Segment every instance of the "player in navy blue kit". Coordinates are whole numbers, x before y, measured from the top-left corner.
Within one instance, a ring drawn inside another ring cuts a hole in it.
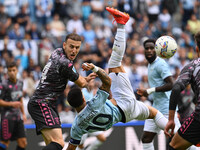
[[[184,150],[191,146],[192,145],[200,146],[200,81],[200,32],[197,32],[194,37],[197,45],[196,47],[196,51],[198,55],[199,58],[196,59],[192,61],[182,69],[180,74],[177,79],[172,89],[172,92],[170,97],[169,116],[169,120],[167,125],[165,129],[165,134],[169,136],[174,133],[173,132],[175,123],[174,122],[174,116],[176,107],[178,103],[181,99],[181,91],[182,91],[186,88],[188,84],[191,84],[192,89],[194,92],[195,96],[197,99],[197,103],[194,111],[183,123],[176,134],[172,137],[172,139],[170,143],[170,150],[174,150],[175,149],[180,150]],[[167,132],[171,129],[172,130],[171,134]]]
[[[42,134],[44,140],[47,146],[42,150],[61,150],[64,146],[64,141],[62,135],[61,124],[58,113],[56,109],[56,103],[57,99],[64,91],[69,80],[73,82],[80,87],[86,87],[88,83],[91,79],[93,79],[97,76],[93,73],[86,77],[82,77],[82,76],[78,74],[73,66],[73,61],[76,57],[79,52],[81,45],[81,37],[74,33],[73,33],[66,36],[65,42],[63,42],[63,48],[58,48],[54,50],[49,59],[46,65],[43,70],[41,78],[39,84],[30,100],[28,104],[28,110],[36,125],[36,130],[37,134]]]
[[[23,86],[23,82],[17,79],[17,75],[18,69],[17,71],[17,66],[14,62],[12,63],[11,63],[7,66],[8,72],[7,71],[8,76],[8,80],[5,80],[0,87],[1,94],[0,101],[0,106],[2,107],[1,114],[1,135],[0,150],[5,150],[8,148],[10,141],[16,140],[17,142],[17,146],[16,150],[25,150],[27,143],[25,133],[23,119],[24,121],[26,120],[26,116],[24,111],[23,102],[23,90],[22,92]],[[22,115],[23,118],[21,118],[21,113]]]

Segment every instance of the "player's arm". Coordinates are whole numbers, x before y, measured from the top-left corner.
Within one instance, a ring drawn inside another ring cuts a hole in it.
[[[176,108],[178,101],[182,100],[181,99],[181,92],[184,88],[183,84],[179,82],[176,82],[173,87],[172,90],[172,92],[170,96],[169,112],[168,122],[166,126],[164,131],[166,135],[170,136],[170,137],[174,134],[174,130],[175,126],[174,119]],[[171,129],[171,133],[167,132]]]
[[[173,85],[173,81],[172,76],[169,76],[164,79],[165,83],[164,85],[157,87],[156,87],[155,91],[158,92],[163,92],[170,91],[172,89]]]
[[[102,68],[98,67],[91,63],[90,64],[88,63],[84,63],[82,66],[83,69],[89,71],[87,70],[91,70],[96,73],[102,82],[102,84],[100,88],[100,89],[105,91],[109,93],[111,84],[111,78],[109,76]]]
[[[5,107],[12,107],[17,108],[21,107],[22,103],[18,101],[12,101],[14,102],[10,101],[5,101],[2,99],[0,99],[0,106]]]
[[[138,95],[147,97],[148,95],[154,92],[163,92],[170,91],[172,89],[173,85],[173,81],[172,76],[169,76],[164,79],[165,83],[164,85],[158,87],[154,87],[147,89],[137,89],[137,93]]]
[[[67,149],[65,150],[75,150],[77,146],[75,145],[71,145],[73,144],[69,143]]]
[[[25,122],[27,119],[26,114],[25,114],[23,102],[23,98],[21,98],[20,101],[22,105],[21,105],[20,109],[22,113],[23,119]]]
[[[84,77],[80,75],[79,76],[79,77],[74,83],[80,87],[82,88],[87,87],[88,83],[89,82],[93,79],[96,78],[96,74],[92,73],[90,74],[86,77]]]

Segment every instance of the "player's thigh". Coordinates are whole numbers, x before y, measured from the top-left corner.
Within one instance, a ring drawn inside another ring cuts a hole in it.
[[[178,133],[179,132],[177,132],[172,139],[170,143],[170,144],[174,149],[179,150],[184,150],[191,146],[193,144],[189,142],[182,138]]]
[[[153,119],[147,119],[145,120],[144,129],[143,130],[147,132],[158,133],[161,131],[159,127],[158,127]]]
[[[46,144],[47,145],[52,142],[54,142],[58,143],[64,147],[64,141],[62,136],[62,132],[61,128],[52,128],[50,129],[42,129],[41,132]]]

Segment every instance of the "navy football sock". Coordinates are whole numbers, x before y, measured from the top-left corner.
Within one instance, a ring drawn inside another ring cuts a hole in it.
[[[176,150],[174,148],[169,145],[169,150]]]
[[[25,148],[21,148],[21,147],[17,145],[16,150],[25,150]]]

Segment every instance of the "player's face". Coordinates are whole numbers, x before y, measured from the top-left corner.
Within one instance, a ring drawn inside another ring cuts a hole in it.
[[[151,62],[156,58],[155,44],[151,42],[148,42],[146,43],[144,49],[145,47],[145,56],[148,61]]]
[[[74,60],[79,52],[81,44],[81,41],[75,41],[71,39],[69,39],[63,43],[63,47],[66,54],[69,60]]]
[[[16,67],[11,67],[9,68],[8,69],[8,75],[9,79],[14,80],[18,77],[17,76],[18,71]]]

